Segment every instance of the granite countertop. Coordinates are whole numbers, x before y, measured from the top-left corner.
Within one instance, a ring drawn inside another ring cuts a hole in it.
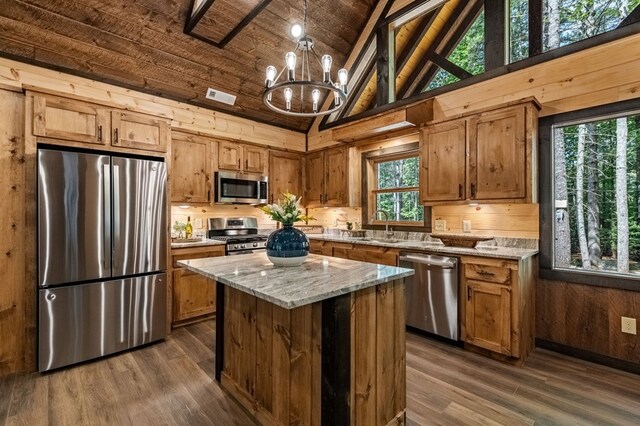
[[[208,239],[209,238],[202,238],[202,240],[200,241],[184,243],[171,243],[171,249],[186,248],[198,247],[211,246],[216,246],[220,245],[224,246],[226,244],[224,241]]]
[[[178,261],[179,264],[187,269],[284,308],[290,309],[309,304],[413,275],[415,270],[317,255],[310,255],[300,267],[275,267],[268,259],[265,252],[247,255]]]
[[[308,235],[308,239],[367,245],[394,248],[402,250],[416,250],[434,253],[438,253],[454,255],[461,255],[478,256],[514,260],[523,260],[538,254],[538,249],[517,248],[489,245],[482,245],[476,248],[468,248],[450,247],[446,246],[440,242],[412,240],[402,240],[395,243],[388,243],[379,241],[367,240],[360,238],[345,238],[337,236],[321,235]]]

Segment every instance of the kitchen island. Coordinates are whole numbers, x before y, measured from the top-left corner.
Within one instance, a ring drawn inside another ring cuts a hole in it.
[[[374,425],[403,424],[405,415],[406,399],[405,306],[403,278],[413,274],[414,270],[315,255],[311,255],[302,266],[290,268],[275,268],[263,253],[249,255],[179,261],[179,265],[217,281],[216,356],[216,380],[263,424],[338,425],[361,424]]]

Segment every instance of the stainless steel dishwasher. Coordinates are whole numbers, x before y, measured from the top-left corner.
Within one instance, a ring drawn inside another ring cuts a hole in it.
[[[406,288],[407,325],[416,329],[428,332],[451,340],[458,341],[459,331],[458,308],[458,258],[420,253],[400,252],[399,266],[414,269],[415,275],[405,278]]]

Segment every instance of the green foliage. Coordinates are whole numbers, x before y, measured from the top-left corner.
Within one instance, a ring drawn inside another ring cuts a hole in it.
[[[451,54],[447,57],[448,60],[474,75],[481,74],[484,72],[484,11],[482,11],[467,31]],[[436,74],[425,90],[430,90],[450,84],[460,80],[445,70],[440,69]]]
[[[386,212],[390,220],[399,221],[423,221],[424,209],[419,199],[419,193],[415,190],[403,191],[384,193],[378,193],[376,197],[376,209],[380,209]],[[377,165],[377,173],[378,189],[413,188],[419,186],[419,161],[418,157],[411,157],[405,159],[379,162]]]
[[[617,248],[617,216],[615,192],[616,119],[608,119],[595,122],[595,130],[592,136],[595,140],[598,183],[596,198],[600,215],[600,227],[598,231],[606,269],[616,269],[615,262],[607,262],[615,256]],[[627,118],[628,137],[627,142],[627,162],[628,184],[627,190],[629,221],[629,256],[631,260],[640,261],[640,115],[635,115]],[[568,192],[569,196],[569,210],[572,253],[579,254],[578,242],[576,200],[576,178],[578,131],[578,125],[564,127],[565,156]],[[585,201],[585,218],[589,207]],[[576,265],[581,265],[580,260],[575,258]],[[586,181],[584,189],[586,195]],[[640,268],[640,264],[635,267]]]

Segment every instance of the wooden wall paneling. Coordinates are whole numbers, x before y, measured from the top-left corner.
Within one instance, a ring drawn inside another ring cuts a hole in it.
[[[31,89],[40,92],[103,105],[172,119],[171,126],[199,134],[220,137],[298,151],[305,151],[306,139],[304,133],[293,131],[208,109],[88,79],[6,59],[0,57],[0,86],[13,90]]]
[[[640,50],[640,35],[634,35],[537,65],[438,96],[437,101],[445,118],[481,108],[499,105],[503,103],[533,96],[542,104],[541,116],[558,113],[563,99],[574,97],[613,88],[640,83],[640,74],[634,71],[640,65],[633,59]],[[613,97],[606,100],[584,97],[585,103],[578,105],[573,103],[571,110],[622,100],[612,92]],[[554,109],[549,111],[546,107],[548,103],[554,104]]]
[[[25,293],[35,292],[35,288],[25,286],[25,261],[28,248],[32,246],[25,238],[26,221],[25,208],[26,185],[25,180],[25,165],[26,155],[24,145],[25,115],[25,98],[23,94],[0,90],[0,103],[3,107],[3,113],[0,117],[0,188],[0,199],[4,200],[0,212],[0,269],[3,275],[0,291],[0,361],[0,378],[23,370],[24,348],[28,341],[26,337],[24,324],[28,313],[25,308]]]
[[[638,350],[640,346],[640,336],[621,333],[621,316],[640,318],[640,292],[600,287],[566,282],[541,279],[536,289],[536,338],[600,355],[635,363],[640,363],[640,356]]]
[[[447,232],[462,233],[463,229],[462,220],[471,220],[472,234],[487,235],[504,237],[539,238],[539,204],[481,204],[476,206],[465,205],[437,206],[432,206],[432,226],[434,226],[434,221],[440,219],[447,220]]]

